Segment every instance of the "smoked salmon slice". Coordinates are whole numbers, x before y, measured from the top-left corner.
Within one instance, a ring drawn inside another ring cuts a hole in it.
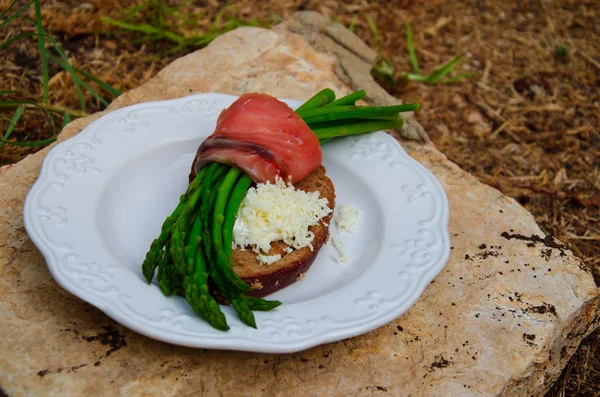
[[[322,153],[318,138],[301,118],[286,104],[269,95],[256,93],[249,93],[241,96],[228,108],[222,111],[218,118],[215,130],[199,147],[192,168],[191,180],[205,163],[214,162],[226,163],[235,166],[246,172],[256,183],[274,182],[278,176],[287,182],[296,183],[307,176],[322,163]]]

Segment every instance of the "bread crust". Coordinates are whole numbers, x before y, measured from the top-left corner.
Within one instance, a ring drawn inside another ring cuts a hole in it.
[[[281,241],[274,242],[268,255],[280,254],[282,258],[270,265],[262,265],[256,257],[256,253],[249,249],[242,250],[238,248],[233,251],[233,260],[234,270],[242,279],[252,287],[252,291],[246,295],[257,297],[263,297],[288,286],[303,277],[315,260],[322,246],[326,243],[329,236],[329,226],[333,212],[321,219],[318,224],[309,228],[315,236],[311,247],[304,247],[288,254],[284,251],[288,246]],[[332,182],[325,174],[326,169],[322,165],[317,168],[307,177],[295,185],[296,188],[307,192],[318,191],[321,198],[327,198],[329,207],[333,210],[335,205],[335,190]]]

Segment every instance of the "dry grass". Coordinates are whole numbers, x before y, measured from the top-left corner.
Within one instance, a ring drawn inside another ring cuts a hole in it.
[[[397,74],[411,70],[406,47],[404,22],[412,23],[416,53],[423,71],[429,72],[456,55],[464,55],[468,60],[458,68],[458,72],[476,71],[478,76],[449,85],[427,85],[415,83],[387,83],[389,90],[406,101],[423,103],[419,119],[435,143],[449,158],[487,183],[516,199],[532,212],[543,230],[564,241],[592,270],[598,283],[600,279],[600,50],[600,9],[597,1],[521,1],[517,3],[496,1],[430,1],[423,4],[405,1],[357,1],[340,4],[335,1],[272,1],[240,0],[231,3],[222,15],[222,21],[256,19],[267,25],[300,9],[317,10],[348,25],[355,14],[355,32],[371,45],[376,46],[364,14],[370,15],[378,28],[381,50],[396,68]],[[175,44],[169,40],[147,41],[142,34],[128,35],[118,28],[101,23],[100,17],[119,17],[117,10],[130,6],[132,2],[94,0],[74,7],[68,2],[50,1],[43,5],[44,26],[65,48],[73,64],[123,91],[139,86],[172,60],[193,49],[185,46],[172,54],[166,54]],[[596,332],[586,339],[548,395],[600,395],[600,333]],[[25,41],[5,49],[0,59],[0,90],[19,90],[39,99],[41,92],[37,53],[34,41]],[[177,32],[187,37],[208,32],[223,5],[213,0],[201,6],[184,6],[180,15],[194,16],[197,25],[182,25]],[[69,74],[50,67],[50,104],[77,110],[78,102]],[[13,134],[18,139],[43,139],[49,132],[49,121],[34,112],[28,112]],[[6,145],[0,149],[0,165],[13,163],[34,150]],[[17,22],[4,28],[0,33],[4,40],[32,28]],[[89,95],[86,99],[86,112],[94,112],[103,106]],[[0,10],[9,2],[0,0]]]

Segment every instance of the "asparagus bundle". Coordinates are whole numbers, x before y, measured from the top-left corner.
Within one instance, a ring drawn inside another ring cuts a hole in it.
[[[209,280],[215,286],[219,294],[232,305],[241,321],[256,329],[255,319],[252,311],[267,311],[279,306],[282,302],[246,296],[251,289],[234,271],[232,262],[233,228],[241,202],[253,182],[249,176],[234,166],[212,162],[203,166],[189,185],[172,214],[164,221],[160,235],[153,241],[142,265],[142,270],[146,281],[150,284],[158,267],[157,281],[164,295],[178,294],[183,296],[197,314],[207,320],[214,328],[225,331],[229,329],[224,315],[209,289]],[[316,94],[296,110],[296,114],[301,117],[318,138],[321,144],[333,138],[365,133],[379,130],[401,128],[404,122],[398,113],[418,110],[419,104],[411,104],[381,107],[355,106],[356,102],[367,94],[362,90],[335,100],[335,93],[330,89],[325,89]]]

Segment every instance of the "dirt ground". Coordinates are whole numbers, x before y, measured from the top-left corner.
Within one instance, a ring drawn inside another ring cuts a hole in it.
[[[214,0],[188,2],[176,12],[166,12],[160,0],[137,1],[99,0],[84,2],[48,0],[42,4],[43,25],[48,33],[56,38],[74,65],[122,91],[139,86],[172,60],[198,48],[190,45],[177,49],[173,40],[120,28],[101,21],[100,17],[110,17],[138,24],[159,24],[184,36],[208,32],[218,33],[221,27],[255,19],[260,26],[269,26],[300,9],[316,10],[346,25],[354,24],[356,33],[390,60],[398,74],[411,71],[405,35],[405,22],[411,22],[417,58],[425,75],[457,54],[466,59],[457,69],[458,73],[476,71],[477,75],[452,84],[429,85],[401,80],[386,85],[390,92],[408,102],[422,103],[418,118],[438,148],[452,160],[481,180],[515,199],[533,213],[541,228],[566,243],[589,266],[600,286],[600,25],[600,1],[525,0],[512,2],[497,1],[354,1],[350,2],[297,0],[268,1],[246,0],[231,1],[222,13],[224,4]],[[30,38],[18,41],[0,51],[0,91],[19,90],[3,98],[42,100],[40,60],[35,40]],[[553,397],[568,395],[600,396],[600,330],[585,340],[548,394]],[[70,75],[51,62],[48,105],[72,110],[72,117],[104,108],[97,98],[86,93],[82,110]],[[10,137],[18,141],[35,141],[51,137],[52,129],[48,115],[32,107],[27,110]],[[0,148],[0,166],[13,163],[39,148],[27,148],[6,144]],[[16,20],[0,29],[1,42],[35,29],[25,21]],[[55,109],[49,111],[59,130],[62,120],[61,112]],[[379,32],[376,39],[365,15],[371,17]],[[0,108],[0,114],[10,119],[15,109]],[[1,131],[6,131],[10,122],[0,118]],[[12,1],[0,0],[0,14]],[[109,101],[113,97],[92,83]],[[24,15],[35,18],[33,6]],[[130,7],[146,4],[143,10]]]

